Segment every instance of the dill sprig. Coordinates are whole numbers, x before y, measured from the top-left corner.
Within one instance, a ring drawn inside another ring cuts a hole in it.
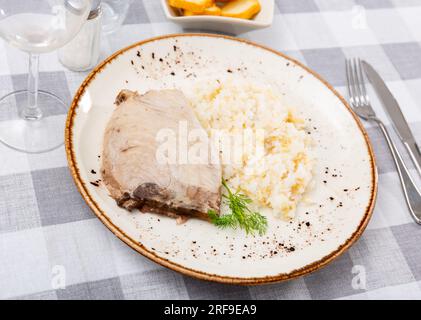
[[[223,197],[228,203],[231,213],[220,216],[213,210],[208,210],[208,216],[213,224],[220,228],[231,228],[235,229],[239,228],[244,229],[247,234],[254,235],[256,231],[259,235],[263,235],[267,229],[267,219],[258,212],[250,211],[249,205],[253,202],[250,198],[243,194],[237,190],[234,194],[230,189],[224,180],[222,180],[222,186],[226,189],[228,194],[223,194]]]

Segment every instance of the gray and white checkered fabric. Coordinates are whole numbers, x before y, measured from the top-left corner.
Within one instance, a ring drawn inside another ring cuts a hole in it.
[[[421,228],[412,221],[406,206],[393,162],[379,131],[365,122],[374,147],[380,174],[377,207],[366,232],[352,248],[327,267],[308,276],[284,283],[257,287],[229,286],[195,280],[166,269],[150,261],[133,251],[119,240],[96,219],[75,188],[66,163],[64,148],[42,155],[29,155],[18,153],[0,145],[0,298],[39,299],[296,299],[333,299],[398,298],[421,299]],[[344,57],[360,56],[370,61],[385,79],[399,102],[417,138],[421,143],[421,0],[277,0],[274,21],[270,28],[241,35],[246,38],[289,54],[318,72],[345,95]],[[158,0],[135,0],[123,27],[103,41],[102,54],[103,58],[120,48],[146,38],[163,34],[183,32],[181,28],[167,21]],[[69,103],[72,96],[87,74],[69,72],[57,61],[56,52],[41,56],[41,88],[53,92]],[[14,90],[26,88],[26,55],[0,41],[0,96]],[[54,288],[55,274],[62,265],[66,272],[66,289]],[[382,119],[390,125],[378,101],[372,95],[374,107]],[[15,110],[0,110],[0,121],[13,118]],[[365,271],[365,283],[355,284],[355,277]]]

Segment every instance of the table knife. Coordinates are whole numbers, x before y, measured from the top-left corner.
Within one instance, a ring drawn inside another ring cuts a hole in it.
[[[419,174],[421,175],[421,149],[417,143],[403,114],[398,103],[378,73],[370,64],[365,61],[362,61],[364,70],[369,80],[387,112],[399,137],[406,148]]]

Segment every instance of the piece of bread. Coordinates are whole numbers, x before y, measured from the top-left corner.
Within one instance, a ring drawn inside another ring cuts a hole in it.
[[[197,13],[188,10],[184,10],[183,13],[184,16],[204,15],[209,15],[220,16],[221,14],[221,8],[215,5],[212,6],[207,8],[205,8],[203,12]]]
[[[229,2],[222,7],[221,14],[223,16],[236,18],[249,19],[256,15],[261,9],[261,6],[258,0],[235,0]]]
[[[194,13],[198,13],[202,12],[207,8],[213,5],[214,5],[214,0],[169,0],[170,7],[171,6],[177,8],[186,10]]]
[[[214,4],[214,5],[211,6],[207,8],[203,11],[203,14],[208,15],[215,15],[217,16],[221,15],[221,8]]]

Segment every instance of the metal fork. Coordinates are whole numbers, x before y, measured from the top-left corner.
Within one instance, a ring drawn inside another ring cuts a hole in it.
[[[365,86],[365,81],[362,70],[361,61],[358,57],[351,59],[346,59],[346,67],[347,87],[350,104],[357,115],[365,120],[377,123],[383,133],[393,157],[399,176],[409,210],[416,223],[421,224],[421,194],[410,174],[408,169],[404,163],[401,155],[389,134],[384,124],[376,115],[371,105]]]

